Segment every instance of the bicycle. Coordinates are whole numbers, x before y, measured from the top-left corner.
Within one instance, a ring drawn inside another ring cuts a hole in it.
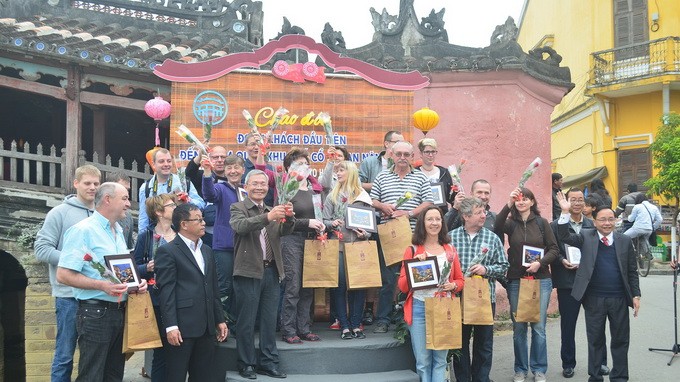
[[[636,252],[637,261],[638,265],[638,273],[640,277],[646,277],[649,273],[653,257],[651,253],[649,245],[644,241],[647,240],[643,237],[637,237],[632,239],[634,248]]]

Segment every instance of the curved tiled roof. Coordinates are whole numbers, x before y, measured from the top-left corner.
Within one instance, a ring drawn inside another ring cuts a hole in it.
[[[0,18],[0,50],[15,53],[109,68],[116,68],[150,74],[155,66],[166,60],[188,63],[204,61],[234,53],[254,51],[262,46],[261,36],[263,11],[261,2],[249,0],[223,1],[223,8],[205,12],[192,9],[180,10],[148,0],[135,1],[119,0],[26,0],[26,8],[15,6],[1,13],[10,17]],[[504,24],[498,26],[486,48],[470,48],[449,43],[443,20],[444,9],[437,13],[433,11],[419,22],[413,7],[413,0],[401,0],[399,14],[395,16],[384,10],[380,14],[371,8],[375,33],[372,43],[351,50],[345,47],[341,32],[335,32],[328,23],[320,41],[344,57],[354,58],[384,69],[403,72],[417,70],[421,72],[480,71],[506,69],[517,69],[550,84],[572,88],[569,69],[558,65],[562,58],[551,49],[543,47],[540,51],[525,53],[516,41],[517,28],[511,18]],[[293,52],[279,53],[260,68],[270,68],[275,61],[282,59],[294,60]],[[290,25],[286,19],[280,35],[305,32],[300,28]],[[208,8],[217,2],[204,0],[194,0],[193,4]],[[305,51],[299,55],[304,62],[307,56]],[[68,2],[54,7],[48,3]]]

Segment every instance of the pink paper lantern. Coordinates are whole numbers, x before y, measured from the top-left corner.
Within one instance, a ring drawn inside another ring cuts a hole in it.
[[[144,109],[147,115],[152,118],[157,122],[170,116],[171,112],[171,105],[161,97],[159,96],[153,99],[149,100],[145,105]]]

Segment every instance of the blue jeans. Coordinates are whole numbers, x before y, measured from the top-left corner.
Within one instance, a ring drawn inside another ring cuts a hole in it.
[[[78,336],[78,344],[80,351],[77,382],[84,381],[122,381],[124,374],[125,357],[122,352],[124,309],[114,309],[102,306],[81,304],[78,309],[76,321]]]
[[[527,340],[527,331],[528,323],[519,323],[515,322],[513,312],[517,312],[520,279],[509,280],[507,292],[509,299],[513,324],[513,333],[514,353],[515,357],[514,368],[515,373],[522,373],[526,375],[529,370],[534,373],[539,372],[546,374],[548,365],[546,336],[545,329],[547,310],[552,289],[552,281],[550,278],[540,279],[540,321],[536,323],[531,323],[531,347],[529,351]]]
[[[378,305],[376,319],[376,323],[383,323],[389,325],[391,321],[391,317],[394,304],[394,296],[401,265],[400,263],[394,264],[390,266],[386,266],[382,255],[380,255],[380,261],[382,282],[382,286],[379,290]]]
[[[447,350],[430,350],[426,349],[425,317],[425,305],[424,301],[413,299],[412,324],[409,328],[413,353],[416,360],[416,370],[421,382],[444,382],[445,380]]]
[[[344,253],[339,251],[339,273],[338,288],[331,289],[331,295],[333,299],[331,302],[335,304],[335,312],[340,323],[342,329],[357,329],[361,325],[363,309],[365,298],[365,289],[361,289],[352,291],[347,291],[347,286],[344,265]]]
[[[230,315],[230,319],[233,318],[232,306],[233,304],[233,274],[234,254],[233,250],[214,250],[213,252],[215,260],[218,283],[219,293],[222,303],[224,311]]]
[[[55,302],[55,307],[57,330],[54,357],[51,369],[51,382],[70,382],[73,366],[73,358],[77,342],[76,317],[78,308],[78,304],[75,298],[70,298],[56,297]]]

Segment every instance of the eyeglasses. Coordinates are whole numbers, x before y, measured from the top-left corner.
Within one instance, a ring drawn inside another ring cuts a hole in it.
[[[176,203],[172,202],[164,205],[163,206],[164,208],[169,207],[175,207],[177,206]]]
[[[205,222],[205,218],[204,220],[201,216],[201,218],[187,219],[183,220],[186,221],[196,221],[200,223]]]
[[[407,158],[411,156],[412,154],[413,153],[403,152],[394,152],[394,156],[396,157],[400,157]]]
[[[433,150],[435,151],[431,151],[427,150],[429,151],[422,151],[422,154],[425,155],[432,156],[430,155],[434,155],[439,151]]]
[[[597,218],[596,220],[601,223],[605,223],[606,222],[611,223],[615,223],[617,219],[615,218]]]

